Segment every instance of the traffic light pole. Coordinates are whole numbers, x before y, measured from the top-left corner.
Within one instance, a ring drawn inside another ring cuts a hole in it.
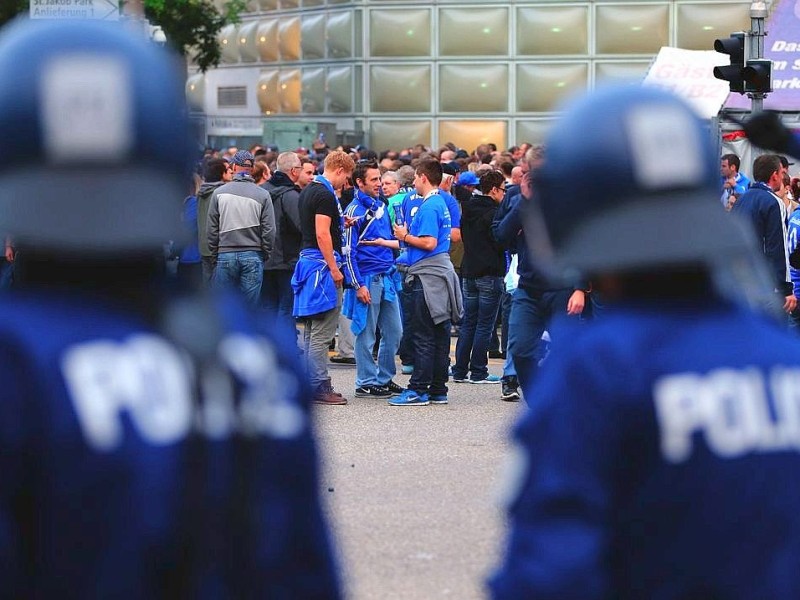
[[[750,7],[751,29],[749,39],[748,59],[757,60],[764,58],[764,39],[766,35],[765,28],[765,23],[768,11],[765,0],[757,0],[752,2]],[[763,103],[767,93],[755,92],[748,92],[748,96],[751,100],[751,116],[763,111]]]

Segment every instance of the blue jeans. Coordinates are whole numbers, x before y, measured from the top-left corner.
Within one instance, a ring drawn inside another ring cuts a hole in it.
[[[292,314],[293,310],[294,294],[291,284],[293,271],[285,270],[265,270],[263,276],[263,280],[261,288],[261,298],[263,306],[287,321],[294,323]]]
[[[488,350],[496,320],[503,290],[503,282],[501,277],[486,276],[474,279],[464,279],[462,285],[464,304],[464,317],[461,323],[455,354],[456,359],[452,371],[454,379],[464,379],[469,371],[472,380],[482,380],[488,376]]]
[[[446,395],[448,390],[447,386],[450,345],[450,334],[451,324],[450,320],[437,324],[433,323],[424,295],[422,284],[418,277],[414,277],[411,284],[412,310],[411,316],[414,371],[409,382],[408,388],[420,394]]]
[[[253,306],[257,306],[263,279],[263,260],[262,255],[259,251],[221,252],[217,258],[217,262],[214,277],[214,283],[216,287],[230,287],[240,290],[246,301]]]
[[[533,397],[529,389],[538,371],[538,363],[543,354],[541,336],[555,315],[566,315],[567,305],[573,289],[564,289],[533,293],[520,286],[514,292],[509,320],[509,335],[508,352],[512,355],[518,378],[529,403]]]
[[[393,302],[385,299],[384,275],[373,275],[365,278],[371,297],[371,302],[368,309],[366,327],[360,334],[355,337],[354,352],[356,360],[356,387],[388,384],[396,373],[395,355],[399,346],[403,330],[400,314],[399,298]],[[373,359],[372,352],[375,343],[377,327],[381,333],[377,365]],[[388,285],[395,285],[390,278]]]

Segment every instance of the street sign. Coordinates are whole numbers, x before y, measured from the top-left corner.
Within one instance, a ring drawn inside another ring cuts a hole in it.
[[[107,20],[120,20],[119,0],[30,0],[30,18],[35,19],[84,19]]]

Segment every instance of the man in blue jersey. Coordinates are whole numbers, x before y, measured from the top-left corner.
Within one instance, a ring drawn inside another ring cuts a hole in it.
[[[360,162],[356,165],[353,177],[355,188],[354,198],[345,212],[345,217],[352,225],[346,229],[344,246],[345,278],[350,287],[345,293],[344,312],[352,321],[352,330],[355,335],[356,381],[355,396],[360,397],[385,398],[403,391],[392,379],[396,372],[395,357],[402,333],[399,299],[396,288],[393,248],[373,243],[377,240],[388,240],[392,235],[392,227],[386,206],[380,197],[381,177],[377,162]],[[381,333],[377,365],[372,355],[378,327]]]
[[[463,309],[458,279],[449,258],[451,218],[447,206],[437,190],[442,178],[442,168],[439,162],[431,158],[422,160],[416,168],[415,187],[421,199],[419,207],[414,213],[410,226],[396,225],[394,229],[395,238],[406,246],[408,270],[406,280],[411,290],[411,322],[414,359],[414,370],[407,389],[388,403],[393,406],[417,406],[448,403],[447,389],[451,322],[459,320]]]
[[[750,184],[750,180],[743,174],[739,172],[740,164],[740,160],[737,154],[729,153],[721,156],[720,177],[722,192],[720,199],[723,205],[727,210],[731,209],[736,200],[746,192]]]
[[[800,373],[800,343],[776,322],[746,304],[771,293],[771,282],[746,225],[726,215],[718,199],[718,159],[704,126],[689,106],[660,89],[610,88],[569,106],[549,137],[545,162],[536,174],[534,193],[526,205],[531,258],[554,278],[590,278],[604,296],[604,318],[583,327],[565,317],[553,324],[570,343],[555,346],[533,386],[536,396],[514,432],[518,450],[508,492],[511,527],[505,558],[490,583],[493,598],[581,599],[800,598],[800,490],[800,424],[797,407]],[[574,210],[589,182],[595,191],[590,205]]]
[[[19,286],[0,301],[0,598],[336,598],[340,596],[325,525],[319,504],[316,456],[308,413],[310,390],[290,347],[294,336],[278,326],[268,332],[236,293],[221,289],[206,297],[189,290],[171,289],[163,268],[163,243],[181,236],[178,201],[189,173],[191,148],[179,62],[157,46],[115,24],[77,21],[20,21],[0,31],[0,80],[15,82],[13,94],[0,93],[0,146],[13,149],[0,166],[0,227],[22,246]]]

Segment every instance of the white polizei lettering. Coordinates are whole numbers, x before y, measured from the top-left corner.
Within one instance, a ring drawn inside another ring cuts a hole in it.
[[[62,360],[62,372],[82,430],[88,443],[99,451],[111,451],[121,443],[123,431],[121,413],[127,412],[136,431],[146,441],[155,445],[172,443],[185,436],[191,425],[192,409],[189,379],[181,357],[175,349],[157,336],[142,335],[120,343],[101,341],[74,346],[67,350]]]
[[[664,377],[655,383],[653,391],[655,409],[660,431],[662,456],[671,463],[681,463],[691,457],[694,433],[702,433],[709,450],[721,458],[732,458],[753,452],[800,451],[800,369],[792,367],[774,367],[766,377],[756,366],[742,370],[722,369],[703,375],[687,373]]]
[[[119,395],[116,390],[117,344],[110,342],[95,342],[70,348],[63,357],[61,367],[68,393],[73,402],[78,420],[85,438],[96,450],[105,451],[113,449],[120,443],[122,436],[122,426],[119,416],[122,406]]]
[[[127,347],[132,358],[139,371],[139,380],[144,388],[127,397],[132,418],[145,439],[155,444],[169,444],[184,438],[191,427],[193,414],[191,380],[187,373],[183,359],[175,347],[158,337],[149,335],[132,337]]]
[[[240,406],[240,424],[244,433],[251,435],[263,433],[282,439],[294,438],[302,432],[306,425],[305,415],[299,407],[287,400],[295,396],[299,388],[299,384],[294,374],[279,367],[274,350],[268,342],[243,335],[231,335],[223,340],[220,346],[220,356],[223,362],[246,384]]]
[[[702,379],[697,375],[688,373],[669,376],[656,381],[653,392],[657,419],[660,430],[660,443],[663,456],[670,462],[679,463],[688,459],[692,451],[692,434],[701,428],[704,422],[704,412],[701,405],[701,396],[698,392],[702,384]]]
[[[770,373],[770,385],[774,401],[774,407],[776,422],[775,429],[776,449],[800,449],[800,369],[777,367]]]
[[[701,390],[704,409],[707,415],[705,436],[710,449],[720,456],[729,457],[738,456],[750,450],[758,444],[759,436],[758,412],[754,405],[759,402],[765,402],[763,376],[756,370],[737,371],[730,369],[721,369],[708,374],[704,380]]]

